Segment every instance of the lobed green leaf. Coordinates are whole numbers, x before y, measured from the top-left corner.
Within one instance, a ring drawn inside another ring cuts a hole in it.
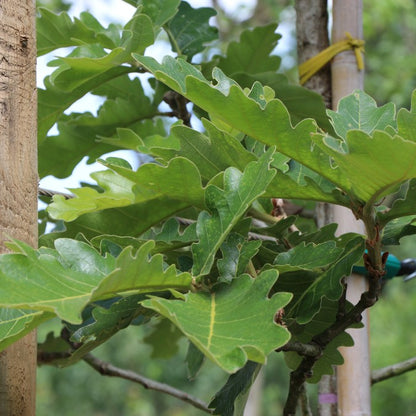
[[[376,130],[384,130],[389,126],[396,126],[395,117],[395,107],[393,103],[388,103],[382,107],[378,108],[374,99],[362,91],[357,90],[348,96],[340,100],[337,111],[327,110],[335,130],[339,137],[345,139],[349,130],[357,129],[369,134],[373,133]]]
[[[277,293],[268,299],[267,295],[277,278],[277,272],[272,270],[261,273],[255,280],[244,274],[229,285],[222,286],[216,293],[191,293],[181,296],[181,300],[169,300],[153,297],[143,302],[143,306],[153,309],[173,322],[204,354],[227,372],[235,372],[249,360],[259,363],[264,363],[268,354],[280,346],[285,344],[289,338],[288,331],[274,322],[274,314],[289,302],[291,295],[287,293]]]
[[[281,61],[280,57],[270,55],[274,49],[282,35],[275,33],[278,24],[273,23],[268,25],[257,27],[253,29],[243,31],[238,42],[233,41],[228,45],[225,57],[221,56],[218,60],[218,67],[225,73],[233,78],[233,74],[239,73],[254,74],[264,73],[270,71],[275,72],[279,69]]]
[[[178,274],[172,265],[164,271],[162,255],[148,256],[154,244],[151,240],[134,252],[129,248],[124,249],[117,259],[107,255],[103,257],[90,246],[82,242],[66,239],[55,240],[56,250],[42,248],[36,251],[24,243],[15,241],[15,247],[19,249],[19,253],[5,255],[0,257],[0,306],[6,308],[20,309],[24,308],[54,313],[62,319],[72,323],[81,323],[81,311],[90,301],[113,297],[120,294],[146,293],[174,288],[189,289],[192,277],[186,273]]]
[[[53,202],[48,206],[48,212],[53,218],[71,221],[86,213],[130,205],[140,205],[146,210],[150,209],[152,202],[154,211],[159,203],[167,205],[168,212],[173,213],[190,205],[204,206],[203,193],[199,172],[193,163],[184,158],[175,158],[165,167],[152,163],[142,165],[135,173],[127,168],[103,162],[114,171],[107,170],[90,174],[105,191],[100,192],[88,187],[71,190],[77,198],[67,199],[59,195],[54,196]],[[162,211],[162,216],[156,216],[161,220],[166,217],[166,213]],[[137,217],[136,221],[146,220],[146,218]],[[150,225],[154,224],[153,219]]]
[[[255,200],[264,193],[274,175],[274,171],[269,168],[272,152],[268,151],[257,161],[249,163],[243,173],[234,168],[228,168],[224,174],[224,191],[213,185],[209,185],[205,192],[206,204],[212,214],[205,211],[201,212],[197,221],[197,235],[200,241],[192,246],[194,258],[193,275],[204,275],[208,274],[213,264],[215,255],[226,237]]]
[[[217,14],[214,9],[206,7],[195,9],[190,6],[186,1],[181,1],[178,11],[172,19],[166,24],[165,29],[168,33],[174,51],[181,55],[186,55],[190,61],[194,55],[204,50],[204,44],[205,44],[218,38],[218,28],[209,25],[209,19]]]

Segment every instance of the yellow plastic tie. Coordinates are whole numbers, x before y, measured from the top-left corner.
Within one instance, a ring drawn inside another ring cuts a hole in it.
[[[359,70],[364,70],[364,61],[363,57],[364,49],[364,40],[352,38],[350,33],[346,32],[346,39],[345,39],[334,44],[325,49],[315,56],[301,64],[299,67],[299,72],[300,84],[302,85],[310,78],[328,63],[339,53],[352,49],[355,54],[357,62],[357,66]]]

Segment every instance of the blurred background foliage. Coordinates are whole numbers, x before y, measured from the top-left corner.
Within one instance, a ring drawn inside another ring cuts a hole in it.
[[[127,416],[182,416],[201,415],[205,413],[168,396],[146,389],[129,381],[102,376],[83,362],[62,370],[44,365],[38,369],[38,379],[37,414],[41,416],[55,414],[70,416],[77,414],[96,416],[122,415]],[[398,107],[410,107],[410,93],[416,86],[416,60],[414,55],[416,47],[416,2],[412,0],[384,0],[377,2],[364,2],[364,30],[366,45],[366,71],[365,86],[366,92],[375,98],[379,105],[392,100]],[[227,376],[212,363],[206,362],[195,381],[188,380],[184,361],[187,347],[185,339],[179,340],[179,354],[169,359],[152,359],[152,347],[142,341],[146,337],[145,328],[131,326],[94,351],[95,355],[106,361],[184,390],[208,402],[216,391],[226,380]],[[382,298],[371,310],[371,365],[374,370],[414,356],[416,349],[415,313],[416,309],[416,279],[404,284],[399,277],[385,284]],[[217,23],[219,27],[221,44],[215,46],[220,48],[231,40],[237,39],[242,29],[278,21],[286,40],[279,52],[283,59],[282,66],[293,80],[296,76],[295,19],[293,0],[259,0],[251,2],[251,6],[243,6],[230,14],[224,6],[227,0],[212,0],[212,5],[218,12]],[[405,416],[416,415],[416,396],[413,389],[416,384],[416,372],[411,372],[373,385],[373,414],[380,416],[398,415]],[[281,354],[270,355],[265,371],[262,392],[262,416],[280,415],[287,392],[288,371]],[[400,246],[386,248],[400,258],[416,257],[416,237],[403,238]],[[37,5],[57,12],[68,11],[77,0],[37,0]],[[40,327],[39,335],[40,342],[54,329],[53,320],[49,325]],[[167,338],[166,343],[176,342]],[[317,386],[310,386],[313,393]],[[317,394],[311,394],[313,402]]]

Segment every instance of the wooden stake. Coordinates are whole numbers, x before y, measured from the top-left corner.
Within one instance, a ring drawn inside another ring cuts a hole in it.
[[[354,347],[340,349],[346,363],[337,369],[338,387],[338,411],[340,416],[371,416],[370,373],[368,327],[368,312],[364,312],[363,317],[364,329],[349,330],[354,340]],[[337,108],[339,100],[356,89],[363,89],[363,71],[358,71],[356,58],[353,51],[347,51],[341,53],[334,58],[332,65],[332,87],[333,109]],[[345,32],[349,32],[354,38],[362,39],[363,35],[362,24],[362,0],[333,0],[333,18],[332,43],[345,39]],[[330,208],[333,222],[339,223],[338,234],[354,231],[360,233],[364,233],[364,228],[362,224],[357,222],[350,211],[342,207],[336,206]],[[367,287],[366,278],[354,274],[347,279],[347,299],[355,304]]]
[[[35,0],[0,0],[0,253],[6,252],[4,241],[11,237],[25,241],[35,247],[37,243],[37,153],[36,120],[37,109],[36,94],[36,45],[35,22]],[[35,416],[36,342],[36,333],[32,333],[0,353],[0,416]]]

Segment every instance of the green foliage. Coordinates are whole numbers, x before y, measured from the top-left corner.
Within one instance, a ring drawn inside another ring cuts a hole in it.
[[[192,273],[196,276],[205,275],[209,274],[211,268],[217,251],[220,247],[227,236],[255,200],[265,191],[273,176],[273,172],[268,168],[271,152],[266,152],[258,162],[251,162],[242,174],[237,170],[229,167],[224,173],[224,191],[213,185],[207,187],[205,195],[206,204],[214,214],[210,215],[204,210],[198,217],[196,230],[199,242],[192,245],[192,251],[194,258]]]
[[[54,315],[46,312],[30,310],[12,309],[0,308],[0,347],[2,350],[31,331],[35,327],[52,318]]]
[[[137,8],[125,27],[110,24],[106,29],[88,12],[75,19],[40,8],[38,19],[38,55],[71,46],[69,54],[49,62],[55,69],[45,80],[45,89],[39,89],[39,176],[67,177],[85,156],[91,162],[98,160],[108,169],[90,175],[97,184],[71,189],[73,199],[56,195],[43,213],[42,230],[48,218],[57,227],[41,237],[38,251],[16,240],[8,244],[14,252],[0,257],[0,343],[2,349],[45,321],[57,317],[62,320],[60,336],[51,333],[39,347],[51,364],[68,367],[130,325],[154,328],[143,340],[152,346],[152,358],[174,356],[184,338],[190,344],[186,361],[190,377],[196,377],[206,357],[232,375],[210,404],[216,414],[242,416],[248,392],[259,370],[273,351],[286,345],[289,340],[307,344],[326,332],[354,305],[344,305],[342,279],[362,257],[366,247],[380,275],[381,242],[397,245],[404,235],[415,234],[416,148],[416,92],[412,97],[412,108],[396,112],[393,103],[380,107],[365,93],[357,90],[340,102],[338,110],[325,112],[322,98],[297,85],[290,85],[284,75],[278,73],[281,59],[272,53],[280,37],[274,24],[243,31],[239,40],[230,44],[223,55],[212,55],[206,45],[217,39],[217,29],[208,24],[215,11],[209,8],[193,9],[188,3],[177,0],[127,0]],[[282,216],[276,198],[296,199],[296,203],[332,202],[348,208],[365,223],[367,235],[347,234],[335,237],[335,224],[317,230],[313,221]],[[351,345],[351,338],[342,330],[322,344],[323,352],[313,367],[313,383],[342,361],[337,347]],[[115,158],[101,159],[106,152],[122,149],[148,154],[152,159],[134,171],[126,161]],[[96,114],[67,112],[68,108],[89,92],[105,100]],[[145,52],[163,32],[177,57],[167,56],[159,63]],[[304,357],[294,352],[286,353],[288,368],[297,368]],[[191,62],[197,54],[209,59],[197,66]],[[47,134],[55,122],[59,131],[54,137]],[[150,317],[159,318],[152,327]],[[385,197],[387,206],[379,206]]]
[[[148,293],[154,291],[162,291],[170,288],[185,289],[190,287],[191,277],[188,273],[177,273],[173,265],[163,271],[162,255],[156,255],[149,259],[149,252],[154,243],[150,240],[144,244],[135,252],[129,247],[121,251],[117,259],[108,254],[103,257],[88,244],[71,239],[57,239],[55,243],[55,251],[48,249],[35,250],[23,243],[15,242],[14,249],[20,253],[4,255],[0,257],[0,274],[1,278],[0,303],[1,307],[30,308],[54,313],[62,319],[72,323],[81,323],[81,310],[91,301],[110,298],[123,293]],[[7,290],[7,286],[14,288],[13,293]]]
[[[214,408],[214,414],[225,416],[230,416],[244,412],[245,404],[247,400],[251,385],[255,380],[261,367],[259,364],[249,361],[246,365],[237,372],[231,375],[222,389],[218,392],[210,403],[210,407]]]
[[[226,371],[231,373],[236,371],[240,368],[249,360],[265,364],[266,357],[271,351],[285,344],[290,336],[287,330],[274,323],[274,316],[276,312],[287,304],[291,297],[288,293],[277,293],[270,300],[266,297],[278,274],[274,271],[265,271],[254,280],[247,275],[243,275],[221,290],[215,291],[210,294],[204,293],[175,294],[184,301],[170,300],[153,297],[143,302],[143,306],[153,309],[169,319],[209,358],[215,362]]]
[[[306,343],[311,341],[314,336],[320,333],[324,329],[328,327],[335,321],[338,310],[338,302],[324,299],[319,312],[311,322],[305,325],[301,325],[292,322],[290,328],[292,335],[292,339]],[[352,346],[354,342],[348,333],[344,332],[333,339],[327,346],[324,355],[315,363],[312,375],[307,382],[313,383],[317,383],[324,374],[333,374],[333,365],[341,365],[344,361],[338,349],[341,346]],[[292,369],[296,369],[302,360],[302,356],[294,352],[286,352],[285,357],[287,365]]]
[[[193,9],[186,1],[181,1],[177,14],[166,24],[166,29],[172,43],[173,49],[179,55],[186,55],[189,60],[196,54],[204,50],[204,44],[217,38],[217,29],[209,25],[208,20],[217,13],[211,8],[205,8]]]
[[[77,198],[67,200],[59,195],[54,197],[54,201],[47,210],[53,218],[68,221],[72,221],[83,214],[111,208],[132,205],[143,207],[147,210],[154,210],[160,205],[158,222],[167,216],[189,206],[193,205],[204,208],[204,195],[198,170],[194,164],[185,158],[178,157],[171,160],[166,167],[154,164],[146,164],[142,166],[135,172],[128,168],[109,163],[103,162],[114,171],[95,172],[92,176],[102,188],[103,192],[99,192],[91,188],[83,188],[73,191]],[[144,224],[144,229],[148,229],[152,224]]]
[[[416,11],[416,4],[410,0],[402,0],[398,2],[393,0],[386,0],[382,2],[374,2],[367,4],[363,9],[363,19],[366,54],[366,66],[365,89],[380,103],[393,102],[401,107],[408,107],[410,103],[409,91],[413,90],[415,83],[416,64],[413,58],[413,39],[415,35]],[[397,69],[401,68],[399,76]]]
[[[296,319],[299,323],[304,324],[310,321],[321,308],[323,298],[334,300],[339,299],[342,293],[342,288],[339,277],[349,275],[353,265],[361,259],[364,248],[363,237],[345,234],[337,247],[333,241],[317,245],[311,244],[305,246],[301,243],[296,248],[276,257],[275,267],[282,275],[282,283],[279,289],[284,291],[287,284],[291,284],[294,297],[286,310],[287,315]],[[314,259],[308,264],[311,250],[317,251],[315,255],[322,256],[318,262]],[[296,288],[293,287],[293,279],[296,279]],[[300,265],[298,262],[299,256],[302,260]]]

